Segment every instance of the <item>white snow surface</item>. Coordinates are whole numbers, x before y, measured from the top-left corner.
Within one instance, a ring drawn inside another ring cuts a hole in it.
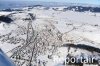
[[[48,26],[52,25],[50,24],[54,25],[54,26],[62,35],[62,39],[63,43],[68,43],[67,40],[71,40],[73,41],[69,43],[75,43],[77,46],[78,42],[79,44],[84,43],[86,45],[92,46],[100,49],[100,13],[83,12],[67,11],[65,12],[61,11],[64,7],[60,7],[60,11],[56,11],[52,10],[53,9],[45,10],[41,8],[42,9],[32,9],[28,11],[27,9],[21,13],[12,14],[11,18],[14,20],[11,24],[7,24],[3,22],[0,23],[0,36],[5,35],[9,33],[12,33],[12,36],[18,37],[26,39],[25,35],[19,35],[18,31],[18,27],[17,25],[26,27],[27,23],[28,23],[27,21],[23,21],[23,19],[28,17],[27,13],[32,13],[36,15],[36,19],[32,24],[34,28],[36,31],[40,31],[47,28],[45,28],[45,25]],[[63,66],[62,64],[64,61],[64,59],[68,53],[68,48],[64,47],[60,47],[62,48],[58,48],[57,52],[53,55],[52,54],[52,59],[48,59],[47,56],[48,55],[50,54],[48,53],[45,55],[41,55],[37,58],[40,59],[42,61],[48,61],[46,65],[47,66]],[[0,48],[6,53],[12,49],[16,47],[21,45],[21,43],[15,44],[11,44],[6,42],[2,42],[0,38]],[[80,49],[76,51],[78,52],[74,52],[75,49],[73,48],[71,48],[69,53],[70,53],[74,56],[76,56],[82,53],[87,53],[87,55],[91,55],[91,52],[89,52],[85,50],[82,50]],[[10,12],[0,12],[0,15],[8,15],[12,12],[8,13]],[[60,59],[60,61],[55,63],[54,62],[55,58],[58,59],[56,58]],[[95,14],[96,14],[96,16],[92,16]],[[93,45],[92,43],[93,41]]]

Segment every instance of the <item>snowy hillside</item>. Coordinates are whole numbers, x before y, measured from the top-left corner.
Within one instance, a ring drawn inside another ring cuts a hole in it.
[[[89,64],[91,64],[88,66],[94,66],[92,65],[99,66],[100,56],[100,13],[92,12],[88,11],[80,12],[74,10],[63,10],[67,7],[52,7],[48,8],[46,7],[38,6],[38,7],[31,8],[33,7],[27,7],[20,10],[16,9],[10,12],[3,12],[5,11],[0,12],[0,16],[5,19],[12,19],[8,22],[3,20],[0,20],[0,48],[15,62],[16,66],[58,66],[63,66],[72,65],[85,66]],[[77,62],[71,64],[71,63],[66,64],[66,59],[67,57],[72,58],[72,57],[77,58],[79,58]],[[79,61],[82,56],[82,60],[86,59],[87,58],[94,58],[93,63],[80,63],[80,61]]]

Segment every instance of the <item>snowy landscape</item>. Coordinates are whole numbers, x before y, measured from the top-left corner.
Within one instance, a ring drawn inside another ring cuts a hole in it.
[[[16,65],[17,66],[100,66],[100,16],[99,9],[95,10],[97,9],[94,7],[88,8],[87,6],[88,9],[84,11],[83,10],[79,10],[85,8],[85,7],[74,6],[72,7],[63,6],[59,7],[44,7],[40,5],[36,5],[38,6],[32,7],[17,8],[9,9],[4,9],[0,11],[0,47],[7,55],[12,60],[13,60]],[[65,63],[67,62],[67,58],[71,59],[72,58],[78,58],[77,62],[72,59],[73,61],[74,62]],[[92,63],[87,61],[89,63],[86,63],[86,59],[88,58],[93,59],[93,61]],[[79,62],[82,60],[83,63]]]

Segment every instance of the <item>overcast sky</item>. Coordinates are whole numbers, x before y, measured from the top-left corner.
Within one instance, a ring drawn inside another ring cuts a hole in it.
[[[51,2],[65,2],[78,3],[85,3],[92,4],[96,4],[100,5],[100,0],[1,0],[4,1],[38,1]]]

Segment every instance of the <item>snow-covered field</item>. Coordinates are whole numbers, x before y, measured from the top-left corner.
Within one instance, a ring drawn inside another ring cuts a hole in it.
[[[0,15],[9,15],[9,17],[13,20],[12,22],[8,24],[4,22],[0,21],[0,48],[13,60],[14,60],[17,65],[18,66],[26,66],[29,64],[35,64],[38,66],[64,66],[64,62],[66,57],[70,55],[72,57],[94,57],[98,60],[100,59],[100,13],[84,12],[66,11],[61,10],[65,7],[57,7],[60,9],[57,11],[53,10],[54,7],[49,8],[51,9],[46,10],[45,7],[37,7],[35,8],[30,9],[26,8],[23,8],[23,11],[4,12],[0,12]],[[77,45],[85,45],[85,48],[83,48]],[[87,49],[86,46],[90,46],[91,47]],[[31,19],[34,17],[35,17],[35,19]],[[56,59],[57,62],[54,62]],[[86,66],[84,63],[83,66]],[[18,58],[15,57],[19,56],[18,57]],[[38,61],[35,61],[36,59]],[[96,66],[98,64],[94,65]],[[93,49],[90,48],[92,47]],[[32,49],[34,48],[35,50]],[[58,60],[59,58],[59,61],[57,61]],[[35,62],[33,63],[34,60]],[[89,66],[91,66],[90,64]],[[93,64],[92,66],[94,66]]]

